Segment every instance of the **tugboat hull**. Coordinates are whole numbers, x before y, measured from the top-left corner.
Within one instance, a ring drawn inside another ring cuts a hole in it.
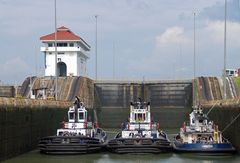
[[[227,155],[235,153],[236,150],[228,140],[224,138],[221,131],[219,131],[218,126],[213,123],[213,121],[210,121],[206,114],[203,111],[201,107],[196,107],[198,108],[193,108],[193,110],[190,115],[189,113],[190,120],[188,126],[184,121],[182,129],[181,127],[180,129],[180,133],[174,138],[173,147],[176,152],[189,153],[196,153],[202,155]]]
[[[112,152],[124,154],[125,153],[161,153],[168,152],[172,150],[172,147],[169,141],[161,139],[157,139],[139,138],[115,138],[117,139],[110,140],[107,145],[108,150],[112,151]]]
[[[197,143],[185,144],[178,142],[174,142],[173,145],[174,151],[181,153],[197,153],[207,155],[227,155],[235,153],[235,148],[229,143],[220,143],[222,144],[214,143],[207,143],[209,144],[203,143]]]
[[[38,146],[40,150],[41,153],[50,154],[57,154],[61,155],[70,154],[81,154],[98,152],[103,148],[103,144],[99,142],[99,139],[86,137],[84,136],[50,136],[41,139]]]

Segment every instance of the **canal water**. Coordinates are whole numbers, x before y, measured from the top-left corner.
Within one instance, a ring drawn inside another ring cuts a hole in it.
[[[28,153],[24,154],[12,159],[10,159],[4,162],[5,163],[79,163],[114,163],[149,163],[155,163],[159,162],[172,163],[240,163],[240,156],[238,155],[221,157],[217,156],[213,157],[214,156],[210,157],[199,156],[187,154],[180,155],[172,153],[164,154],[124,154],[100,153],[94,154],[78,155],[62,156],[48,155],[40,154],[38,150],[35,150]]]
[[[115,154],[107,152],[101,153],[92,154],[76,155],[67,155],[65,156],[40,154],[39,149],[34,150],[14,158],[4,161],[4,163],[79,163],[116,163],[155,163],[159,162],[168,163],[240,163],[240,155],[224,156],[203,156],[192,154],[177,154],[173,153],[157,154]],[[167,129],[165,130],[168,134],[171,141],[174,135],[180,129]],[[117,131],[106,129],[107,133],[111,139]]]

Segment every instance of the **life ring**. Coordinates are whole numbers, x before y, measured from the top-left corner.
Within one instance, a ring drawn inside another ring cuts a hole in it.
[[[68,131],[64,131],[62,135],[63,136],[70,136],[70,133]]]

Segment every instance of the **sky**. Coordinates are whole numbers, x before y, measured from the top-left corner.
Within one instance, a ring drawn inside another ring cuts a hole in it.
[[[196,76],[221,76],[223,68],[224,48],[224,6],[225,0],[133,0],[89,0],[85,1],[73,0],[57,0],[57,27],[66,26],[82,38],[91,46],[90,57],[87,64],[87,72],[89,77],[95,79],[95,28],[96,22],[95,15],[98,15],[98,79],[135,80],[189,79],[193,78],[194,44],[194,13],[196,13],[195,22],[196,28]],[[54,0],[43,0],[39,1],[25,0],[0,0],[0,47],[1,51],[0,58],[0,84],[21,84],[27,76],[43,76],[44,72],[43,53],[40,52],[41,43],[39,39],[42,36],[54,32]],[[227,68],[240,68],[240,13],[239,0],[227,0]]]

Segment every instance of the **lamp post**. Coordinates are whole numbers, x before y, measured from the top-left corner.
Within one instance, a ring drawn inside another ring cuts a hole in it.
[[[96,54],[95,59],[96,57],[95,62],[95,74],[96,72],[95,76],[95,80],[99,79],[98,78],[97,65],[97,21],[98,15],[95,15],[96,23],[96,29],[95,42],[95,56]]]
[[[113,81],[115,78],[115,43],[113,41]]]
[[[56,13],[57,15],[56,6],[56,0],[54,0],[54,7],[55,15],[54,13],[55,25],[55,44],[54,42],[55,46],[55,100],[58,100],[58,81],[57,66],[57,18]]]
[[[194,80],[196,76],[196,41],[195,28],[195,18],[196,14],[194,11]]]
[[[227,24],[226,26],[227,12],[227,0],[225,0],[225,16],[224,31],[224,63],[223,78],[223,93],[224,91],[223,99],[226,100],[226,95],[227,97],[226,92],[226,32]]]
[[[195,18],[196,14],[194,11],[194,25],[193,23],[194,27],[194,48],[193,63],[193,71],[194,69],[193,76],[194,74],[193,79],[193,107],[196,108],[197,102],[197,96],[196,92],[197,94],[195,81],[196,75],[196,42],[195,27]]]

